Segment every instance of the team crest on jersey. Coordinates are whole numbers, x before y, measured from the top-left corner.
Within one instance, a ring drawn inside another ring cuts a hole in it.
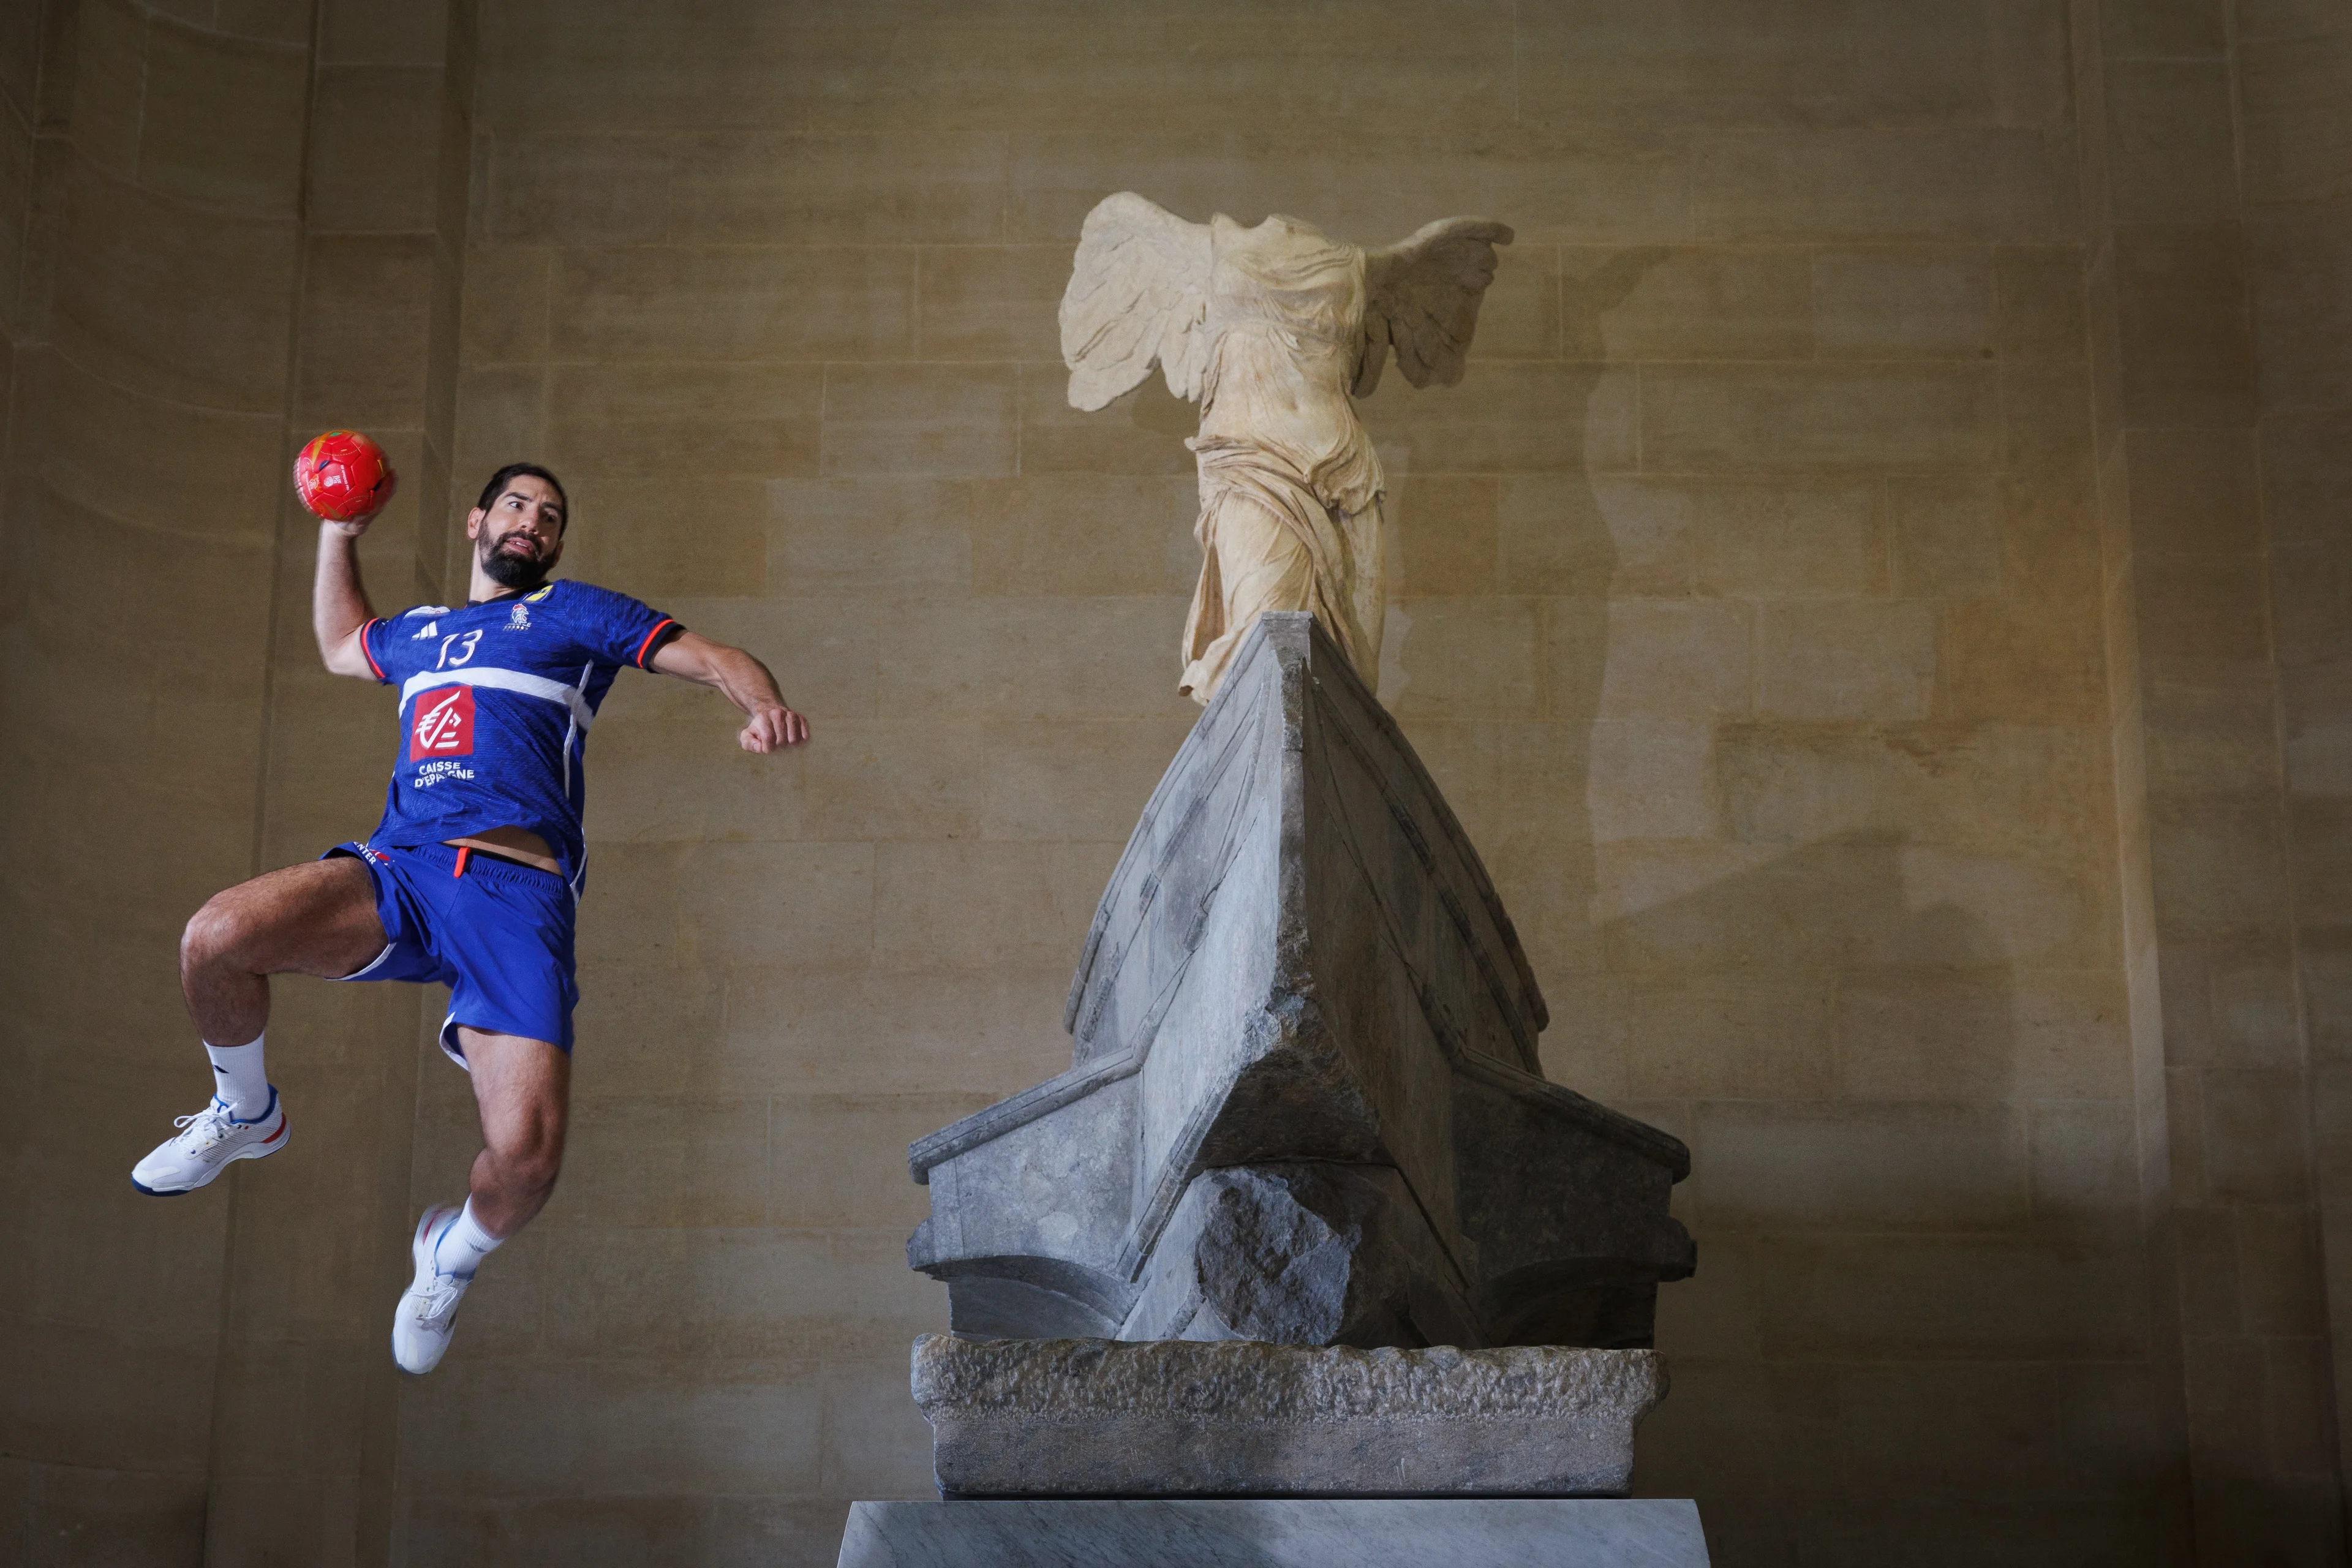
[[[511,606],[507,629],[523,631],[530,629],[531,622],[525,604],[518,603]]]
[[[409,761],[419,762],[433,758],[471,754],[474,749],[475,697],[472,686],[459,685],[425,693],[418,700],[413,719]]]

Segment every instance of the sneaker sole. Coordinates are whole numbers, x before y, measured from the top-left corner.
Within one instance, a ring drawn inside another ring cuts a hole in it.
[[[173,1197],[190,1194],[215,1180],[233,1163],[238,1161],[264,1158],[285,1148],[290,1141],[290,1119],[282,1120],[278,1132],[263,1143],[255,1145],[226,1157],[201,1180],[184,1187],[164,1189],[149,1187],[132,1177],[131,1184],[142,1194],[159,1197]]]

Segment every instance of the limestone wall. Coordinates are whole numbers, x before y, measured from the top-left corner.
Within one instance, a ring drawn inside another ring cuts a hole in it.
[[[172,962],[180,924],[212,889],[255,868],[276,524],[298,285],[308,27],[261,16],[187,20],[95,5],[10,6],[5,26],[7,331],[14,350],[1,617],[7,651],[0,688],[6,827],[0,843],[6,1058],[27,1104],[48,1107],[10,1141],[1,1288],[6,1496],[18,1561],[59,1542],[126,1561],[202,1543],[233,1203],[159,1205],[137,1197],[122,1165],[204,1099]]]
[[[293,1123],[280,1182],[224,1182],[183,1204],[158,1204],[129,1187],[126,1166],[207,1093],[172,963],[180,925],[214,889],[369,827],[392,742],[381,696],[320,671],[308,622],[314,524],[291,500],[285,475],[300,440],[330,423],[364,426],[390,447],[405,486],[363,549],[379,595],[405,603],[439,576],[446,547],[447,436],[468,137],[442,79],[452,36],[440,6],[243,3],[148,7],[110,0],[50,0],[7,8],[2,118],[9,426],[0,590],[5,810],[0,847],[6,1058],[28,1103],[50,1107],[7,1156],[0,1392],[0,1561],[383,1561],[391,1538],[394,1443],[385,1308],[401,1285],[419,999],[397,991],[281,986],[270,1063]],[[430,437],[436,323],[441,354],[438,452]]]
[[[2342,1050],[2336,859],[2345,616],[2332,248],[2343,191],[2316,43],[2279,17],[2045,1],[1253,5],[484,0],[453,5],[205,0],[193,24],[113,0],[50,0],[0,36],[0,264],[11,399],[1,596],[8,1056],[54,1108],[9,1162],[5,1283],[5,1496],[27,1541],[102,1518],[226,1561],[829,1563],[847,1498],[922,1495],[929,1460],[904,1350],[945,1308],[901,1252],[922,1207],[903,1144],[1066,1063],[1059,1006],[1097,892],[1193,709],[1172,688],[1192,570],[1190,414],[1155,384],[1094,416],[1067,409],[1053,315],[1082,215],[1124,187],[1193,218],[1286,212],[1370,244],[1461,211],[1516,226],[1462,386],[1417,394],[1393,375],[1365,410],[1391,479],[1393,596],[1381,687],[1486,856],[1550,1001],[1552,1076],[1686,1138],[1699,1275],[1661,1294],[1675,1391],[1642,1433],[1638,1489],[1698,1498],[1723,1563],[2234,1561],[2196,1500],[2293,1495],[2316,1563],[2338,1494],[2317,1205],[2339,1192],[2325,1053]],[[383,695],[315,672],[302,605],[311,534],[282,493],[291,440],[331,423],[385,437],[412,483],[368,549],[379,604],[436,596],[462,568],[450,527],[490,467],[530,456],[562,473],[576,502],[566,565],[767,658],[819,738],[800,756],[744,757],[717,698],[625,676],[593,732],[574,1137],[545,1216],[488,1265],[442,1370],[396,1382],[382,1347],[411,1215],[459,1191],[473,1134],[465,1082],[424,1044],[439,996],[287,984],[271,1042],[297,1143],[184,1205],[137,1201],[120,1175],[198,1080],[170,977],[175,928],[211,888],[370,826],[392,726]],[[2156,725],[2167,637],[2243,660],[2262,689],[2206,694],[2207,728]],[[2252,964],[2186,967],[2213,935],[2166,921],[2210,891],[2274,942]],[[2172,135],[2216,80],[2250,106],[2225,158]],[[2183,781],[2228,750],[2270,770],[2220,805]],[[2253,880],[2210,823],[2294,838]],[[117,461],[126,422],[158,472],[206,476],[174,498]],[[2183,1201],[2179,1173],[2218,1147],[2222,1185]],[[2295,1168],[2243,1162],[2295,1138]]]
[[[2159,1354],[2181,1366],[2165,1419],[2185,1434],[2198,1552],[2314,1562],[2343,1550],[2338,1397],[2346,1385],[2328,1343],[2346,1310],[2344,1046],[2345,659],[2352,642],[2352,579],[2346,578],[2343,247],[2347,233],[2341,95],[2346,35],[2285,8],[2252,4],[2230,12],[2126,13],[2078,33],[2100,464],[2119,792],[2126,830],[2124,918]]]
[[[419,1044],[446,998],[400,986],[339,986],[293,981],[276,986],[269,1060],[302,1145],[284,1180],[236,1180],[207,1517],[207,1562],[384,1560],[398,1523],[397,1373],[388,1359],[389,1305],[407,1281],[408,1185],[419,1062],[440,1059]],[[391,451],[404,489],[362,543],[363,571],[379,609],[445,597],[450,557],[450,440],[467,167],[469,11],[373,1],[298,8],[311,38],[301,264],[294,310],[296,342],[284,441],[287,459],[315,431],[341,426],[367,430]],[[279,531],[257,858],[259,868],[306,859],[374,826],[399,731],[390,693],[322,671],[309,621],[318,525],[279,482],[271,493]],[[180,1072],[157,1070],[154,1080],[182,1093]],[[176,1055],[185,1031],[157,1042]]]

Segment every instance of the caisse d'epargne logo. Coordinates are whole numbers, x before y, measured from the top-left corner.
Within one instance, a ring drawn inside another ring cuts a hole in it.
[[[474,748],[473,737],[475,711],[474,691],[470,686],[460,685],[425,693],[417,700],[412,724],[409,761],[417,762],[432,758],[470,754]]]

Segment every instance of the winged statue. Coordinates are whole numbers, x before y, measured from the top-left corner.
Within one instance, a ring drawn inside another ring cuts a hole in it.
[[[1481,300],[1513,230],[1501,223],[1463,216],[1433,222],[1394,247],[1368,251],[1281,215],[1247,227],[1220,214],[1202,225],[1181,219],[1131,192],[1102,200],[1087,217],[1058,318],[1072,406],[1093,412],[1144,383],[1157,364],[1173,395],[1201,405],[1199,434],[1187,441],[1198,462],[1202,568],[1183,635],[1181,689],[1205,705],[1261,612],[1311,611],[1368,684],[1376,687],[1384,603],[1381,468],[1350,399],[1374,391],[1390,354],[1413,386],[1451,385],[1462,379]]]

